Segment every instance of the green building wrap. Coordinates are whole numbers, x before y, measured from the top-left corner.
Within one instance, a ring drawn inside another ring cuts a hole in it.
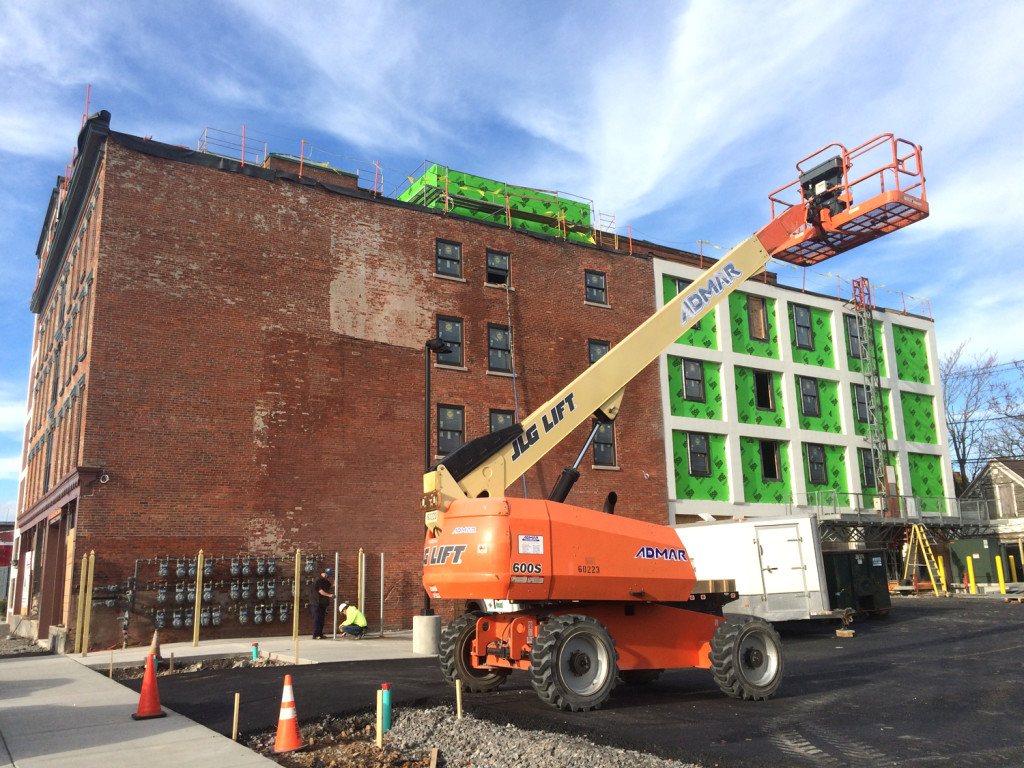
[[[838,382],[818,378],[818,397],[820,412],[819,416],[804,415],[801,407],[799,418],[799,425],[801,429],[837,434],[841,434],[841,422],[838,392]],[[800,377],[794,377],[797,397],[797,402],[800,402]]]
[[[748,294],[735,292],[729,296],[729,311],[732,342],[732,351],[772,359],[780,359],[775,309],[776,300],[772,298],[765,298],[768,332],[768,340],[755,339],[751,337],[747,304]]]
[[[843,446],[823,445],[825,460],[826,482],[820,484],[812,483],[809,465],[807,443],[803,447],[803,455],[805,478],[807,493],[811,503],[819,503],[826,506],[833,503],[838,506],[847,507],[852,506],[850,495],[848,491],[846,465],[846,452]]]
[[[902,392],[901,394],[905,439],[911,442],[938,444],[938,432],[934,404],[934,400],[932,396],[907,392]]]
[[[689,346],[700,347],[710,350],[718,350],[718,340],[716,316],[716,311],[712,310],[694,327],[690,329],[680,336],[677,343]],[[663,300],[666,304],[677,295],[679,283],[673,276],[664,275],[662,279]]]
[[[815,307],[808,308],[811,318],[812,343],[813,349],[808,349],[796,346],[797,337],[794,319],[794,305],[789,303],[788,310],[790,328],[792,361],[798,363],[833,369],[836,369],[835,348],[832,336],[831,317],[832,313],[826,310]]]
[[[878,372],[881,377],[887,376],[887,369],[884,351],[884,341],[883,324],[876,321],[872,321],[873,333],[878,362]],[[850,371],[861,373],[863,372],[861,361],[859,357],[853,355],[850,346],[849,336],[846,334],[845,343],[848,367]],[[853,317],[854,316],[844,316],[844,328],[847,321],[845,318]]]
[[[711,470],[710,476],[692,476],[689,471],[687,433],[674,430],[672,434],[676,498],[683,500],[729,501],[729,494],[725,436],[720,434],[708,434],[709,459]]]
[[[504,223],[513,227],[555,236],[565,236],[570,240],[593,243],[594,236],[590,204],[568,199],[559,195],[528,188],[514,186],[433,164],[396,198],[402,201],[444,210],[447,204],[447,212],[494,222]]]
[[[749,503],[785,503],[791,500],[791,478],[789,452],[789,442],[778,442],[780,480],[763,480],[762,475],[761,452],[760,447],[761,441],[757,438],[742,436],[740,442],[744,495],[744,500]]]
[[[928,362],[928,352],[925,331],[893,324],[894,349],[896,358],[897,375],[900,380],[926,384],[932,383]]]
[[[757,407],[754,376],[754,369],[737,366],[734,370],[736,392],[735,399],[737,410],[737,419],[741,423],[782,427],[786,426],[782,385],[782,375],[777,372],[771,372],[773,395],[772,401],[773,409],[769,410]]]
[[[675,416],[719,420],[723,419],[723,402],[720,371],[719,364],[707,361],[696,361],[702,364],[704,380],[704,401],[688,400],[685,397],[682,368],[683,359],[672,355],[667,357],[668,365],[669,386],[671,413]]]
[[[929,455],[913,453],[907,453],[912,495],[921,499],[921,512],[926,513],[940,514],[946,511],[946,506],[942,481],[942,457],[935,455]]]

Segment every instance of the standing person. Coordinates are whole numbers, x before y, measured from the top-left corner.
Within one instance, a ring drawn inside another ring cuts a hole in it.
[[[331,568],[324,568],[319,577],[312,585],[310,595],[310,605],[313,621],[312,639],[322,639],[327,608],[334,595],[332,590],[333,586],[330,577],[333,572]]]
[[[365,617],[362,613],[355,605],[351,605],[347,603],[342,603],[339,607],[339,613],[343,616],[343,620],[339,627],[344,637],[350,637],[357,640],[361,639],[365,631],[367,623]]]

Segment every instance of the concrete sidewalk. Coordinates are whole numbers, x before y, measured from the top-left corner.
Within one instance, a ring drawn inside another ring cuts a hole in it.
[[[276,763],[166,708],[166,718],[136,721],[130,717],[138,710],[139,695],[102,674],[112,663],[118,667],[143,665],[149,648],[138,648],[91,653],[87,656],[31,656],[0,659],[0,768],[104,768],[117,764],[144,765],[148,768],[177,768],[200,761],[223,768],[270,766]],[[298,651],[300,664],[423,657],[413,653],[411,632],[379,637],[369,636],[361,640],[300,638]],[[173,652],[176,663],[187,664],[204,659],[251,656],[252,644],[258,642],[260,655],[294,663],[296,652],[292,637],[224,640],[161,645],[161,655],[167,660]]]

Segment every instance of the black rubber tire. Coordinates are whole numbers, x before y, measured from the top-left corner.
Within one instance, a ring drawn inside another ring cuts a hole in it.
[[[622,683],[629,685],[647,685],[655,682],[660,676],[664,670],[662,669],[637,669],[633,670],[619,670],[619,677]]]
[[[456,679],[461,680],[466,689],[472,692],[487,692],[497,690],[512,671],[508,669],[483,669],[473,667],[470,659],[472,644],[475,637],[477,620],[482,614],[473,612],[465,614],[457,618],[444,629],[440,642],[439,659],[442,675],[448,684],[454,684]]]
[[[561,710],[581,712],[599,708],[608,698],[616,684],[618,655],[614,641],[605,627],[595,619],[587,616],[571,614],[552,618],[541,627],[531,653],[531,683],[542,701]]]
[[[715,681],[722,691],[731,697],[744,700],[766,700],[774,696],[780,686],[784,670],[784,662],[781,639],[769,622],[755,617],[733,616],[726,623],[718,626],[711,643],[711,670]]]

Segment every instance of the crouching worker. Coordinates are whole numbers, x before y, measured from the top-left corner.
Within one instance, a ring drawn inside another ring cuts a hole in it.
[[[346,603],[342,603],[339,607],[339,614],[343,617],[339,629],[343,634],[343,636],[358,640],[362,638],[367,624],[366,618],[356,606]]]

